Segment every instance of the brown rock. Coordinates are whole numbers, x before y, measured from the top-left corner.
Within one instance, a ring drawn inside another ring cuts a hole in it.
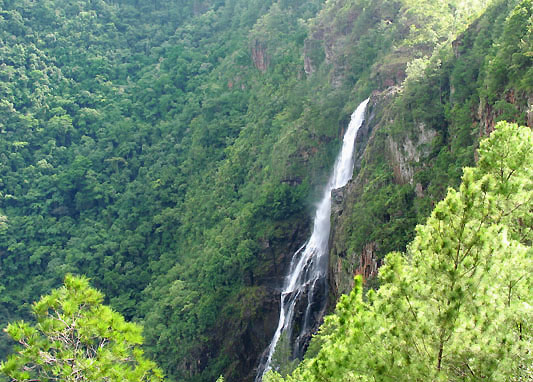
[[[264,73],[267,71],[269,64],[269,58],[266,52],[266,48],[260,40],[255,40],[253,45],[251,49],[252,51],[252,59],[257,69]]]
[[[359,259],[359,265],[356,269],[354,273],[356,275],[361,275],[363,278],[363,283],[370,278],[377,276],[378,270],[381,264],[381,261],[377,259],[375,254],[377,249],[377,245],[374,241],[364,246]]]

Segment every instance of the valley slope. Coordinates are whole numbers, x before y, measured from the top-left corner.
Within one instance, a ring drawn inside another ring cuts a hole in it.
[[[279,306],[278,291],[292,254],[309,234],[310,216],[329,172],[350,114],[361,100],[372,94],[367,122],[359,139],[354,181],[337,194],[330,257],[331,300],[351,289],[353,274],[379,263],[387,251],[404,249],[418,223],[422,222],[449,186],[459,183],[462,166],[473,164],[479,137],[488,133],[500,118],[532,126],[531,1],[496,1],[484,12],[484,1],[323,0],[86,1],[43,0],[38,2],[1,0],[0,5],[0,314],[1,323],[28,316],[28,304],[60,285],[66,273],[85,274],[107,297],[107,302],[128,319],[144,323],[147,352],[161,365],[170,380],[213,381],[222,373],[230,381],[252,380],[259,358],[275,329]],[[5,355],[12,344],[2,337],[0,349]],[[514,11],[519,2],[526,13]]]

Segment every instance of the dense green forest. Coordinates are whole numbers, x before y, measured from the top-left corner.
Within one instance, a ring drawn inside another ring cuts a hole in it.
[[[360,101],[372,94],[368,138],[356,167],[356,193],[344,213],[339,236],[331,245],[336,254],[356,254],[370,241],[379,243],[378,258],[391,251],[403,251],[415,235],[415,225],[424,222],[437,202],[445,197],[448,186],[459,186],[463,166],[474,166],[479,138],[489,133],[500,119],[533,126],[532,0],[487,1],[371,0],[123,0],[0,0],[0,325],[19,319],[32,320],[31,303],[61,285],[67,273],[86,275],[106,297],[105,302],[128,320],[144,324],[145,352],[159,364],[169,380],[214,381],[222,373],[228,381],[251,380],[260,355],[273,333],[278,306],[276,291],[292,254],[305,240],[314,203],[329,172],[350,114]],[[411,140],[420,156],[406,177],[396,169],[389,147]],[[4,334],[0,339],[0,355],[5,359],[13,344]],[[432,131],[429,141],[416,144],[421,127]],[[349,287],[332,291],[332,295],[349,292]],[[351,282],[352,268],[343,265]]]

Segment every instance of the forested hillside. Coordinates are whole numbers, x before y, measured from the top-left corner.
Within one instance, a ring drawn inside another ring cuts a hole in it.
[[[76,0],[0,0],[0,325],[20,318],[31,319],[29,304],[60,285],[67,273],[86,275],[106,297],[106,302],[128,319],[144,324],[145,348],[171,381],[213,381],[223,373],[228,381],[252,380],[260,356],[275,330],[279,304],[278,290],[293,252],[302,245],[309,230],[311,211],[326,179],[351,112],[362,99],[372,95],[365,131],[360,140],[354,181],[344,191],[331,240],[332,298],[350,290],[361,252],[370,245],[377,263],[390,251],[403,249],[414,236],[414,227],[425,220],[436,203],[443,198],[449,185],[458,186],[464,165],[473,165],[479,137],[488,134],[499,119],[533,126],[532,0],[489,1],[399,0],[166,0],[150,1]],[[1,337],[0,353],[4,358],[13,344]]]
[[[478,381],[529,381],[533,375],[532,339],[531,274],[533,270],[531,216],[533,165],[533,135],[530,128],[501,122],[489,138],[481,143],[478,168],[465,168],[459,190],[450,189],[445,199],[438,204],[425,224],[417,226],[416,235],[405,254],[391,251],[380,271],[381,286],[377,292],[369,291],[364,302],[360,275],[353,291],[341,297],[335,314],[327,317],[318,335],[314,338],[306,359],[293,373],[285,378],[273,372],[264,378],[268,381]]]
[[[333,218],[335,222],[330,257],[332,270],[339,267],[344,270],[331,275],[332,290],[337,294],[350,292],[354,272],[371,278],[376,277],[375,268],[389,251],[405,250],[406,244],[414,238],[414,225],[424,223],[437,201],[444,198],[449,186],[458,187],[463,167],[475,165],[475,152],[481,137],[491,132],[498,121],[513,121],[523,125],[533,126],[533,113],[531,107],[533,101],[532,40],[532,7],[530,1],[514,2],[500,1],[494,3],[463,32],[434,51],[432,55],[412,61],[407,68],[408,77],[401,87],[392,87],[376,94],[371,103],[368,123],[360,139],[367,142],[359,153],[355,180],[345,190]],[[365,266],[375,270],[372,274],[364,275]]]

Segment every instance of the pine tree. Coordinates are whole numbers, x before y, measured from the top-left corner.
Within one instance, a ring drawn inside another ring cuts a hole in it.
[[[162,373],[155,363],[145,358],[140,347],[142,343],[142,327],[136,324],[126,322],[120,314],[102,304],[103,296],[100,292],[90,287],[87,278],[68,275],[65,279],[64,286],[43,297],[32,306],[36,321],[34,326],[22,321],[9,324],[5,331],[19,344],[9,359],[0,365],[0,373],[9,377],[11,381],[63,381],[67,382],[88,381],[162,381]]]
[[[523,381],[533,378],[533,329],[533,251],[531,245],[533,238],[532,204],[533,196],[533,136],[529,128],[501,122],[491,136],[480,144],[478,167],[465,169],[459,191],[450,189],[446,198],[438,204],[425,225],[417,227],[417,233],[406,254],[392,253],[386,257],[386,264],[380,271],[381,286],[377,293],[369,293],[368,302],[363,302],[360,280],[350,295],[342,298],[338,305],[336,314],[326,319],[317,340],[322,347],[317,356],[304,362],[286,381]],[[283,380],[280,375],[271,374],[266,379],[271,382]]]

